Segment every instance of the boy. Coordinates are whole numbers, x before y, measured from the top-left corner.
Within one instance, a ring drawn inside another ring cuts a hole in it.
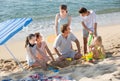
[[[88,53],[87,52],[87,42],[88,36],[89,34],[93,34],[94,37],[97,36],[97,28],[96,15],[94,11],[90,10],[88,11],[86,8],[82,7],[81,9],[80,7],[79,13],[81,17],[82,20],[81,21],[83,28],[83,35],[84,49],[84,54]]]

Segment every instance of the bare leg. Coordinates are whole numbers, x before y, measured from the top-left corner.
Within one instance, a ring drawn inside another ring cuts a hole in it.
[[[84,54],[88,53],[87,52],[87,38],[83,37],[84,49]]]

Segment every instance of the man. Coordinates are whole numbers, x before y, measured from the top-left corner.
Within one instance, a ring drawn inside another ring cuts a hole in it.
[[[54,43],[54,49],[55,51],[58,55],[60,60],[63,59],[67,58],[70,57],[68,58],[79,59],[81,57],[81,53],[80,46],[78,39],[70,32],[70,28],[68,24],[65,24],[61,26],[61,30],[62,34],[59,34],[56,39]],[[79,51],[75,52],[72,48],[72,42],[71,44],[72,41],[76,43],[77,49]]]
[[[83,35],[84,49],[84,54],[88,53],[87,52],[87,43],[88,35],[91,34],[94,36],[97,36],[97,28],[96,15],[94,11],[90,10],[89,12],[86,8],[82,7],[82,9],[81,7],[79,11],[82,21],[81,21],[83,28]]]

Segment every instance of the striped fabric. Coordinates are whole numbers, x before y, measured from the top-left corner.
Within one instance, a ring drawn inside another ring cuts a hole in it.
[[[18,32],[23,29],[23,27],[27,26],[32,20],[32,18],[18,18],[14,19],[8,20],[7,21],[0,23],[0,45],[3,45],[5,43],[13,36]]]

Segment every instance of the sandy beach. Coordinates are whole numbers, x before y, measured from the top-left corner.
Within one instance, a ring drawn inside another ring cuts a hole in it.
[[[98,62],[97,64],[85,63],[83,64],[79,63],[79,62],[74,65],[72,64],[64,68],[61,68],[59,73],[48,72],[44,72],[46,74],[49,76],[52,75],[56,75],[69,76],[73,78],[77,81],[120,81],[120,24],[116,25],[108,25],[100,27],[98,25],[98,35],[102,36],[103,41],[103,45],[104,45],[107,56],[107,58],[102,61]],[[30,71],[28,69],[27,73],[21,73],[21,70],[16,63],[12,60],[11,61],[12,57],[9,54],[4,47],[5,46],[0,46],[0,74],[1,78],[6,78],[2,76],[6,76],[8,75],[14,79],[20,79],[25,77],[26,76],[36,72],[43,72],[42,70],[41,69],[37,69]],[[12,41],[10,40],[7,44],[10,49],[14,54],[21,62],[24,67],[24,68],[28,68],[28,67],[25,61],[26,51],[24,47],[24,41]],[[73,32],[79,40],[81,45],[81,49],[82,49],[83,43],[82,38],[82,34],[81,30],[76,30],[78,31],[73,31]],[[49,43],[46,41],[48,45],[48,46],[51,50],[53,54],[54,52],[52,48],[53,43]],[[76,47],[73,48],[76,49]]]

